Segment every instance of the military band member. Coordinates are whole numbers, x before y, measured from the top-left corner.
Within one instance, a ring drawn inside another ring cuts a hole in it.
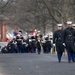
[[[65,43],[68,56],[68,61],[70,64],[71,60],[74,62],[74,39],[75,35],[74,30],[72,27],[72,21],[67,21],[67,27],[68,28],[64,29],[64,41]]]
[[[57,24],[57,29],[53,34],[53,45],[57,47],[56,48],[58,58],[58,62],[61,62],[61,58],[64,51],[63,38],[63,31],[62,27],[63,29],[62,24]]]
[[[22,35],[22,32],[21,29],[16,37],[17,44],[18,52],[19,53],[23,53],[23,46],[22,48],[23,39],[24,39]]]
[[[49,39],[48,35],[45,39],[47,41],[45,41],[46,53],[50,53],[51,51],[51,46],[52,48],[51,41]]]
[[[37,40],[37,44],[36,42],[38,54],[42,53],[41,52],[41,41],[39,40]]]

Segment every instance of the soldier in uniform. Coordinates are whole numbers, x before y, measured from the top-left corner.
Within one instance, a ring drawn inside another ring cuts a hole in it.
[[[31,47],[32,51],[30,52],[35,53],[36,53],[36,40],[34,39],[33,38],[31,43],[32,49]]]
[[[74,39],[74,55],[73,53],[74,57],[74,63],[75,61],[75,36]],[[72,27],[75,31],[75,24],[72,24]]]
[[[22,35],[22,31],[19,31],[19,33],[16,38],[17,43],[18,53],[23,53],[23,45],[22,47],[23,39],[24,39]]]
[[[65,43],[68,56],[68,61],[70,64],[71,60],[74,62],[74,39],[75,35],[74,30],[72,27],[72,21],[67,21],[67,26],[69,26],[65,29],[64,30],[64,43]]]
[[[52,45],[51,44],[51,40],[50,42],[49,37],[47,37],[45,38],[46,42],[45,41],[46,49],[46,53],[50,53]]]
[[[42,43],[43,53],[46,53],[46,49],[45,40],[43,40]]]
[[[17,45],[16,38],[13,38],[11,42],[11,49],[12,53],[17,53]]]
[[[61,62],[61,58],[64,51],[63,38],[63,32],[62,27],[63,29],[62,24],[57,24],[57,28],[58,28],[53,34],[53,45],[57,47],[56,48],[58,58],[58,62]]]
[[[38,54],[42,53],[41,52],[41,41],[39,40],[37,40],[37,44],[36,42]]]

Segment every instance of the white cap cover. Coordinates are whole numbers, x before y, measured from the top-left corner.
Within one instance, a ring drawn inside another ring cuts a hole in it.
[[[29,38],[29,42],[32,42],[31,38],[30,40]]]
[[[16,36],[13,36],[13,38],[16,38]]]
[[[72,24],[72,26],[75,26],[75,24]]]
[[[62,28],[62,24],[57,24],[57,26],[61,26]]]
[[[39,30],[38,32],[40,32]]]
[[[45,35],[44,38],[47,38],[48,36],[49,35]]]
[[[65,23],[69,24],[72,24],[72,21],[68,21]]]

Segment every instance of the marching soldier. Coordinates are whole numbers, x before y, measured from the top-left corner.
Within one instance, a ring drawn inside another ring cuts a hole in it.
[[[45,41],[46,49],[46,53],[50,53],[52,45],[51,44],[51,40],[50,42],[49,37],[47,37],[45,38],[46,42]]]
[[[74,39],[75,35],[74,30],[72,27],[72,21],[67,21],[67,26],[69,26],[65,29],[64,30],[64,43],[65,43],[68,56],[68,61],[70,64],[71,60],[74,62]]]
[[[19,33],[16,37],[17,44],[18,52],[19,53],[23,53],[23,46],[22,48],[23,39],[24,39],[22,35],[22,31],[19,31]]]
[[[74,55],[73,53],[74,57],[74,63],[75,61],[75,36],[74,39]],[[75,31],[75,24],[72,24],[72,27]]]
[[[41,52],[41,41],[39,39],[36,44],[37,46],[38,54],[42,53]]]
[[[57,28],[59,28],[54,32],[53,37],[53,45],[57,47],[56,48],[58,58],[58,62],[61,62],[61,58],[64,51],[63,38],[63,32],[62,27],[63,29],[62,24],[57,24]]]

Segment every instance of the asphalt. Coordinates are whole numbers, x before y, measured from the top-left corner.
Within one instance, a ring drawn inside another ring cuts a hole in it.
[[[75,63],[72,62],[70,63],[67,62],[67,55],[64,56],[63,54],[62,61],[61,63],[58,63],[57,58],[58,57],[54,54],[42,54],[38,55],[36,52],[36,54],[32,53],[27,53],[29,54],[0,54],[0,75],[75,75]]]

